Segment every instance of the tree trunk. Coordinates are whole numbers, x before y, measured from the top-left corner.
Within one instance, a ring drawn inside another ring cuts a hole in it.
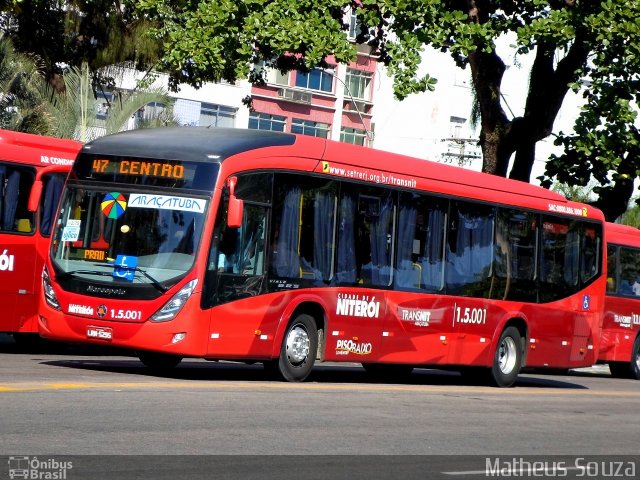
[[[503,146],[505,136],[509,128],[509,122],[502,108],[500,100],[500,86],[505,69],[505,65],[495,52],[487,53],[479,50],[469,55],[469,62],[471,67],[472,79],[480,107],[481,119],[480,143],[483,154],[483,172],[506,177],[510,152],[505,152]]]

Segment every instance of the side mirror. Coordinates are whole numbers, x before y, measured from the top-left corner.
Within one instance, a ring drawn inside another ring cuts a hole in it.
[[[38,179],[33,184],[30,193],[27,207],[30,212],[36,212],[38,208],[40,201],[42,193],[43,188],[43,184],[42,180]]]
[[[229,189],[228,209],[227,216],[227,226],[230,228],[238,228],[242,226],[243,214],[243,201],[235,196],[235,188],[237,181],[237,177],[230,177],[227,182]]]

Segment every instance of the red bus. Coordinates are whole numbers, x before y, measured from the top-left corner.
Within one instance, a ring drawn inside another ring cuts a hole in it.
[[[17,341],[25,341],[37,336],[38,328],[37,315],[41,284],[40,273],[49,250],[49,238],[58,201],[67,174],[81,146],[80,142],[11,131],[0,130],[0,230],[0,302],[3,312],[0,318],[0,332],[12,333]]]
[[[640,379],[640,230],[625,225],[606,223],[607,256],[607,287],[601,341],[598,359],[599,363],[608,363],[612,375],[616,377]]]
[[[560,368],[588,366],[596,362],[605,287],[602,212],[532,185],[431,162],[314,137],[255,130],[182,128],[131,131],[97,139],[83,148],[67,180],[43,277],[44,295],[40,311],[40,334],[46,338],[101,343],[136,349],[143,363],[154,368],[172,368],[184,357],[263,362],[266,368],[290,382],[307,378],[315,361],[358,362],[373,373],[406,373],[416,366],[442,366],[479,376],[499,386],[512,386],[522,366]]]

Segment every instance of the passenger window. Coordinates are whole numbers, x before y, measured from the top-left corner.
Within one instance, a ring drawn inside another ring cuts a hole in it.
[[[536,271],[537,257],[537,215],[531,213],[508,209],[499,209],[497,217],[494,262],[495,280],[491,287],[490,298],[533,302],[537,301]]]
[[[615,246],[609,246],[607,249],[607,285],[606,287],[607,293],[612,293],[614,294],[618,292],[618,251],[619,247]]]
[[[27,206],[31,189],[35,179],[34,171],[28,168],[16,167],[6,164],[0,164],[0,231],[6,232],[25,233],[31,233],[35,232],[34,214],[28,210]]]
[[[494,227],[495,209],[491,207],[463,202],[452,202],[446,253],[446,280],[447,293],[484,298],[488,297],[490,293],[493,259]]]
[[[398,219],[398,232],[395,283],[396,290],[417,289],[428,291],[438,291],[442,289],[444,284],[444,244],[448,201],[418,194],[402,192],[400,196]]]
[[[581,280],[583,284],[594,278],[600,271],[600,254],[602,238],[601,227],[594,225],[585,225],[583,228],[583,233],[581,237]]]
[[[639,251],[636,249],[620,247],[620,283],[618,293],[622,295],[633,296],[640,296],[640,258]]]
[[[366,286],[390,286],[393,277],[392,266],[395,245],[394,238],[394,228],[396,211],[392,192],[377,188],[347,184],[343,184],[340,202],[340,213],[338,230],[337,283],[355,284]]]
[[[272,244],[272,252],[270,260],[270,272],[273,277],[295,279],[299,282],[311,284],[328,284],[334,277],[336,216],[337,204],[337,182],[330,180],[294,175],[277,175],[274,195]]]
[[[577,291],[579,287],[579,266],[580,230],[578,222],[565,219],[542,216],[540,275],[540,299],[544,302],[553,301],[567,296]]]

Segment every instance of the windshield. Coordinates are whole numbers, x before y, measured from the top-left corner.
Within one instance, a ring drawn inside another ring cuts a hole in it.
[[[174,283],[192,267],[201,236],[208,199],[185,191],[175,195],[167,194],[118,191],[69,184],[65,192],[53,237],[51,254],[59,277],[81,279],[97,282],[116,283],[122,286],[139,284],[150,285],[161,291],[167,288],[166,283]]]

